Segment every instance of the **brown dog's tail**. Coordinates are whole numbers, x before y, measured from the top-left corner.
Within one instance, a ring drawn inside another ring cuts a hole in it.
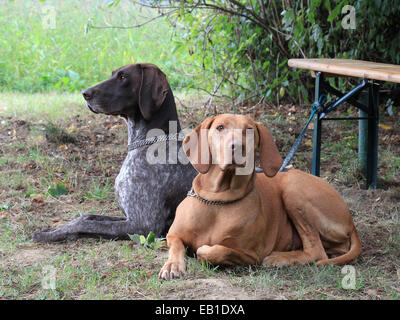
[[[357,232],[355,226],[350,239],[351,245],[350,243],[350,248],[348,252],[340,256],[334,258],[321,260],[317,262],[317,266],[319,266],[331,264],[340,265],[344,265],[358,257],[361,253],[362,251],[362,247],[360,239]]]

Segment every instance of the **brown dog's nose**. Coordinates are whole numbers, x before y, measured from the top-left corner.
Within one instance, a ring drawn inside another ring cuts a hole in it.
[[[88,89],[84,91],[83,90],[82,95],[83,95],[85,100],[87,101],[91,99],[93,96],[93,91],[94,90]]]

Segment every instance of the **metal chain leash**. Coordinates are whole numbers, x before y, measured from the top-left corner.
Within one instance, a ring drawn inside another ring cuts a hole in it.
[[[318,113],[322,112],[325,104],[327,100],[327,98],[325,94],[324,94],[319,97],[318,101],[314,102],[312,106],[312,111],[310,116],[305,126],[294,143],[289,152],[284,160],[279,172],[282,172],[288,164],[289,164],[298,148],[307,129],[311,121],[316,113]]]

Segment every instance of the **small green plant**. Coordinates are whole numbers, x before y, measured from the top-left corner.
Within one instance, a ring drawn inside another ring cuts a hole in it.
[[[56,198],[62,195],[64,195],[68,194],[68,191],[66,187],[62,182],[58,182],[56,186],[54,187],[49,187],[47,193],[47,194],[51,195],[51,196]]]
[[[49,142],[51,142],[59,144],[68,143],[72,143],[76,142],[76,139],[73,135],[69,133],[63,128],[56,124],[52,122],[48,122],[48,123],[44,125],[44,130],[46,138]]]
[[[144,235],[134,234],[129,236],[130,239],[137,244],[141,245],[141,246],[150,248],[156,250],[162,246],[162,238],[158,239],[155,238],[155,234],[151,231],[150,231],[146,238]]]
[[[12,205],[12,204],[8,202],[9,203],[4,203],[0,204],[0,212],[3,211],[11,209]]]
[[[91,189],[86,192],[84,196],[84,199],[89,200],[104,200],[110,192],[112,188],[112,187],[109,182],[109,179],[107,179],[104,186],[101,186],[101,184],[95,183],[93,180],[92,184]]]

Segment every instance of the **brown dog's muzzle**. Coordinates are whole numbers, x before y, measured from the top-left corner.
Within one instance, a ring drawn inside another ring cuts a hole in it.
[[[241,142],[239,142],[234,140],[230,142],[229,142],[226,148],[226,153],[231,155],[231,161],[233,165],[244,165],[243,161],[243,157],[245,152],[245,145]]]

